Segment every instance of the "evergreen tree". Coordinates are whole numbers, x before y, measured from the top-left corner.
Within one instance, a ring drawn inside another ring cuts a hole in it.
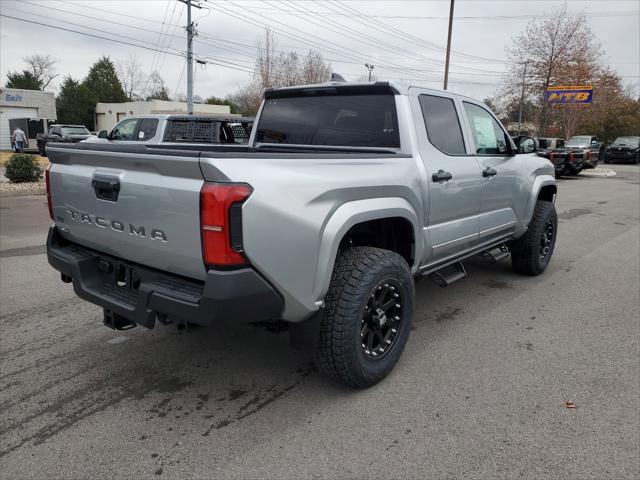
[[[31,72],[27,70],[23,70],[22,72],[9,72],[7,75],[8,80],[6,84],[6,88],[11,88],[31,90],[42,90],[42,81],[35,77]]]
[[[75,80],[71,76],[66,76],[61,86],[60,93],[56,99],[56,104],[58,116],[58,122],[70,124],[81,124],[87,126],[93,125],[93,114],[95,106],[86,88],[80,82]]]
[[[106,103],[112,103],[127,102],[127,97],[121,83],[118,78],[114,64],[109,57],[102,57],[95,63],[91,67],[87,76],[81,85],[90,100],[90,116],[84,124],[91,129],[95,129],[95,119],[94,117],[96,104],[101,102]]]
[[[232,99],[228,97],[223,99],[223,98],[212,96],[206,99],[206,104],[215,105],[226,105],[230,107],[230,113],[234,114],[239,112],[239,107]]]

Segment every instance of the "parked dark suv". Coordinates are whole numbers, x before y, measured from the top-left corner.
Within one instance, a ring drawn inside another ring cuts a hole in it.
[[[606,147],[604,154],[604,162],[607,163],[619,161],[634,163],[640,163],[640,136],[622,136],[624,137],[619,137],[610,145]]]

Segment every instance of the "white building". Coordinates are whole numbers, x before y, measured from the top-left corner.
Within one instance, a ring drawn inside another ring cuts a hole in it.
[[[187,103],[161,100],[150,100],[148,101],[139,101],[120,103],[98,103],[96,106],[96,130],[110,130],[121,120],[130,115],[169,114],[187,114]],[[230,115],[230,106],[224,105],[194,104],[194,114],[205,114]]]
[[[54,121],[57,117],[54,93],[49,91],[27,90],[20,89],[2,88],[0,92],[0,150],[11,150],[10,138],[12,131],[12,126],[18,125],[29,137],[29,148],[36,148],[36,135],[45,131],[47,127],[47,121]]]

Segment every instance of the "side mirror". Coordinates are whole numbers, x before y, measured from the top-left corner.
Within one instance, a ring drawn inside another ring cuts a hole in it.
[[[538,143],[534,138],[525,136],[520,138],[517,146],[519,154],[527,154],[536,152],[538,148]]]
[[[107,130],[103,130],[99,131],[97,136],[102,139],[106,139],[108,138],[108,134]]]

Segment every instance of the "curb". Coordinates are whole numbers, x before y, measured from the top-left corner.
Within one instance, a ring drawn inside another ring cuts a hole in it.
[[[45,187],[36,187],[34,188],[23,189],[9,190],[0,190],[0,197],[26,196],[35,195],[46,195]]]
[[[582,170],[581,174],[585,176],[600,177],[609,177],[617,175],[617,172],[608,168],[602,167],[597,167],[590,170]]]

